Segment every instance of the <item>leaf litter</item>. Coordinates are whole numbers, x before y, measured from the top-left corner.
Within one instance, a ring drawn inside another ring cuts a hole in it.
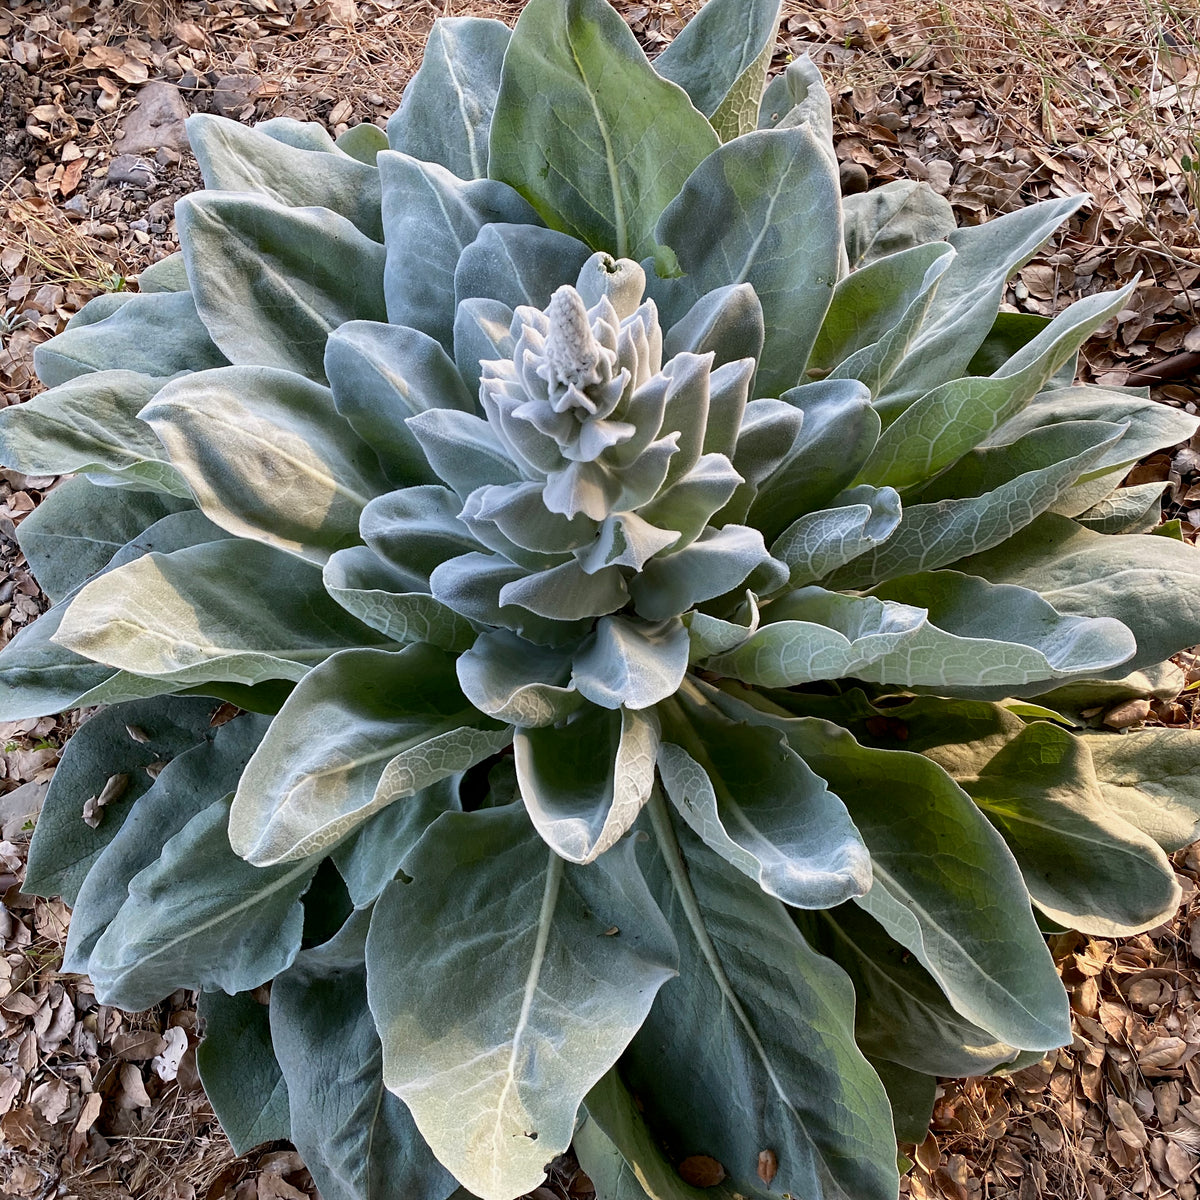
[[[1095,200],[1010,283],[1004,309],[1043,315],[1140,275],[1132,301],[1083,348],[1080,377],[1107,386],[1150,386],[1155,400],[1196,413],[1200,395],[1200,5],[1149,0],[966,0],[953,6],[898,0],[877,9],[856,0],[786,1],[774,67],[803,52],[813,56],[831,88],[843,189],[848,193],[902,178],[920,178],[949,199],[961,224],[976,223],[1040,199],[1090,192]],[[250,122],[281,115],[323,122],[335,137],[361,120],[383,125],[415,68],[434,17],[472,14],[515,20],[520,0],[235,0],[26,0],[0,12],[0,407],[36,393],[31,351],[98,293],[136,288],[136,272],[177,249],[172,204],[200,183],[177,124],[186,111],[208,111]],[[97,1003],[87,979],[59,972],[70,910],[20,891],[30,830],[63,746],[86,712],[0,725],[0,1186],[6,1195],[161,1200],[296,1200],[316,1193],[299,1157],[283,1143],[235,1159],[200,1088],[194,1050],[201,1034],[193,995],[180,991],[149,1013],[126,1014]],[[1196,1197],[1200,1157],[1200,846],[1175,855],[1185,903],[1168,924],[1119,942],[1066,934],[1051,943],[1073,1007],[1074,1043],[1013,1076],[947,1081],[940,1087],[929,1139],[911,1148],[902,1193],[921,1199]],[[47,606],[14,540],[15,529],[59,480],[0,470],[0,646]],[[1165,482],[1164,514],[1190,542],[1200,533],[1200,438],[1135,466],[1127,483]],[[1116,729],[1143,723],[1195,727],[1200,658],[1182,655],[1186,686],[1179,699],[1095,716]],[[617,4],[651,56],[664,47],[699,5],[692,0]],[[536,1200],[590,1200],[592,1186],[569,1157],[555,1163]],[[80,818],[98,821],[120,785],[111,781]],[[758,1173],[770,1185],[773,1151],[761,1152]]]

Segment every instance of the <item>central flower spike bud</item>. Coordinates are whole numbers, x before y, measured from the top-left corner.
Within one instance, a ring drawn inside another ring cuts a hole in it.
[[[536,369],[539,376],[549,384],[552,406],[560,413],[571,407],[583,408],[590,414],[595,413],[595,406],[585,393],[585,389],[605,381],[599,367],[603,356],[610,367],[616,355],[603,348],[592,333],[585,304],[578,291],[570,285],[564,285],[555,292],[545,313],[550,327],[545,343],[544,360]]]
[[[646,279],[638,264],[597,255],[585,265],[576,286],[559,286],[545,310],[518,306],[511,321],[512,357],[481,362],[480,402],[491,432],[479,440],[507,453],[520,479],[493,472],[493,450],[480,460],[492,477],[465,496],[459,519],[491,554],[496,583],[495,604],[485,610],[476,601],[482,564],[477,555],[439,567],[432,577],[434,595],[476,622],[504,626],[521,636],[551,644],[588,635],[593,620],[622,612],[621,621],[672,622],[698,603],[734,592],[752,575],[773,580],[782,568],[761,570],[770,560],[760,533],[736,523],[745,508],[733,498],[746,481],[733,464],[755,363],[748,357],[713,368],[714,353],[681,352],[662,364],[663,337],[654,301],[641,299]],[[412,427],[420,434],[427,419],[417,418]]]

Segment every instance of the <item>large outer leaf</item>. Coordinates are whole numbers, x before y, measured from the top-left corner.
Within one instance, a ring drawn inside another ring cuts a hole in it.
[[[18,529],[18,542],[41,589],[55,603],[103,569],[125,545],[167,515],[190,507],[187,501],[161,493],[99,486],[82,477],[63,480],[25,517]]]
[[[307,857],[327,848],[375,812],[477,762],[509,744],[509,728],[478,713],[463,696],[455,676],[453,656],[431,646],[416,644],[396,653],[370,649],[344,650],[308,673],[284,704],[239,785],[231,816],[230,840],[238,854],[261,866]]]
[[[244,193],[200,192],[182,198],[176,208],[179,236],[197,309],[214,342],[232,363],[278,367],[324,381],[323,359],[326,337],[335,329],[353,318],[384,320],[384,248],[359,231],[348,219],[325,208],[294,208]]]
[[[846,197],[843,201],[846,245],[851,269],[864,267],[879,259],[921,244],[941,241],[957,228],[951,204],[925,183],[908,180],[897,180],[857,195]]]
[[[1053,723],[1036,722],[1026,727],[983,765],[975,777],[961,780],[963,786],[1003,835],[1018,862],[1032,899],[1050,918],[1070,928],[1101,937],[1126,937],[1167,921],[1179,905],[1180,892],[1171,863],[1153,840],[1106,805],[1086,742]]]
[[[1035,204],[977,226],[957,229],[944,235],[958,255],[943,277],[924,323],[895,374],[875,401],[892,418],[909,402],[962,373],[991,329],[1007,278],[1027,262],[1058,225],[1081,206],[1086,197],[1066,197]]]
[[[270,679],[301,679],[308,669],[339,649],[383,643],[385,639],[349,615],[325,593],[318,568],[283,552],[255,542],[229,538],[165,554],[152,553],[90,581],[69,604],[55,638],[57,645],[119,669],[183,684],[222,680],[251,685]]]
[[[359,438],[335,410],[329,390],[294,373],[266,367],[231,367],[188,375],[166,385],[138,415],[152,427],[190,487],[200,508],[217,524],[239,536],[252,538],[322,564],[334,550],[358,542],[358,521],[369,499],[388,490],[374,450]]]
[[[150,429],[136,415],[166,381],[124,370],[87,373],[22,403],[0,409],[0,458],[9,468],[33,475],[51,475],[84,472],[137,487],[187,497],[189,491]]]
[[[258,716],[243,716],[219,728],[215,735],[201,740],[171,760],[119,826],[115,825],[88,863],[91,868],[78,891],[63,960],[68,969],[86,973],[96,944],[127,901],[131,879],[160,859],[165,843],[194,817],[232,791],[249,757],[264,734],[268,721]]]
[[[487,223],[538,224],[537,213],[514,189],[494,180],[463,181],[444,167],[403,154],[390,152],[379,155],[387,258],[384,279],[388,321],[426,333],[451,350],[455,318],[454,273],[462,253]]]
[[[1114,617],[1132,629],[1137,639],[1137,654],[1121,668],[1127,673],[1163,662],[1177,651],[1200,640],[1200,559],[1195,548],[1163,537],[1097,534],[1059,515],[1044,514],[1008,541],[987,552],[959,562],[958,568],[999,583],[1013,583],[1036,589],[1061,612]]]
[[[681,88],[656,76],[628,26],[604,0],[533,0],[521,13],[507,51],[491,133],[489,174],[512,185],[531,202],[546,223],[617,257],[641,258],[656,252],[655,222],[699,162],[717,147],[717,136]]]
[[[1200,735],[1191,729],[1143,729],[1120,735],[1085,732],[1079,735],[1091,753],[1103,797],[1114,812],[1155,840],[1167,852],[1173,852],[1193,842],[1200,833]]]
[[[1136,650],[1131,631],[1118,620],[1061,614],[1036,593],[1025,588],[990,584],[976,577],[949,570],[901,577],[874,590],[879,598],[927,609],[929,619],[899,646],[864,666],[858,676],[866,680],[988,695],[983,698],[1001,698],[1007,694],[1035,694],[1061,678],[1094,676],[1127,661]]]
[[[388,120],[387,135],[392,148],[421,160],[440,164],[465,181],[487,177],[489,132],[500,83],[502,62],[512,33],[501,21],[474,17],[448,17],[435,20],[425,46],[421,66],[406,87],[398,111]]]
[[[930,485],[929,499],[907,504],[898,528],[889,540],[838,570],[829,580],[833,587],[862,587],[909,572],[933,570],[1004,542],[1069,492],[1077,479],[1121,442],[1122,427],[1102,422],[1074,422],[1030,432],[1014,444],[973,452]]]
[[[48,387],[56,387],[76,377],[97,371],[122,370],[162,379],[180,372],[223,366],[227,361],[212,341],[198,315],[192,296],[186,292],[134,295],[109,316],[97,321],[69,325],[64,332],[37,346],[33,356],[38,377]]]
[[[574,863],[590,863],[617,843],[633,824],[653,787],[655,758],[659,743],[659,727],[655,713],[601,708],[588,704],[558,727],[519,729],[514,740],[514,755],[521,797],[538,833],[559,855]]]
[[[886,428],[857,481],[903,490],[921,485],[989,437],[1022,410],[1078,348],[1107,318],[1124,308],[1132,286],[1124,290],[1085,297],[1070,306],[987,379],[970,377],[953,379],[913,402]]]
[[[699,12],[655,59],[653,66],[658,74],[684,88],[696,108],[709,118],[724,142],[756,128],[760,101],[775,40],[780,6],[778,0],[709,0]]]
[[[365,235],[378,243],[383,241],[378,171],[330,145],[326,151],[297,147],[265,132],[219,116],[198,113],[187,119],[187,133],[208,190],[257,193],[287,206],[327,208],[350,220]]]
[[[150,701],[137,701],[102,709],[83,724],[69,740],[48,789],[30,848],[24,889],[35,895],[60,896],[73,905],[81,884],[99,854],[115,835],[138,798],[150,790],[153,780],[144,768],[154,763],[167,762],[213,735],[208,722],[216,706],[213,701],[200,698],[157,698]],[[100,825],[92,829],[82,819],[84,804],[91,797],[98,797],[113,776],[125,776],[123,793],[105,806]],[[142,742],[127,731],[131,727],[148,740]]]
[[[756,395],[775,397],[798,383],[837,283],[841,242],[838,177],[816,136],[806,126],[790,130],[753,132],[721,147],[698,166],[662,214],[654,235],[673,250],[686,277],[669,287],[671,314],[679,318],[705,293],[730,284],[751,283],[762,305],[767,337],[755,384]]]
[[[729,1176],[729,1188],[747,1197],[769,1197],[787,1193],[815,1200],[894,1200],[897,1190],[894,1141],[884,1089],[853,1043],[853,992],[842,970],[810,949],[779,902],[746,885],[746,878],[669,817],[660,796],[650,806],[658,852],[651,862],[651,885],[680,942],[680,978],[665,987],[622,1062],[631,1086],[644,1103],[646,1121],[680,1158],[703,1153],[721,1162]],[[780,1170],[771,1190],[757,1176],[758,1155],[764,1148],[776,1153]]]
[[[797,922],[816,948],[839,964],[850,975],[855,991],[855,1031],[857,1044],[868,1055],[883,1057],[912,1069],[953,1077],[986,1074],[1018,1053],[956,1013],[933,978],[902,945],[889,937],[880,924],[853,903],[826,912],[797,915]]]
[[[318,865],[313,861],[262,869],[251,866],[232,853],[227,837],[228,799],[209,805],[166,842],[160,858],[132,877],[128,898],[96,944],[89,959],[89,973],[102,1001],[134,1012],[150,1006],[180,987],[222,988],[230,992],[252,990],[287,968],[299,950],[303,919],[300,899]]]
[[[146,680],[77,655],[54,640],[78,591],[67,595],[61,602],[19,632],[0,653],[0,720],[11,720],[56,713],[80,706],[143,698],[177,690],[171,683]],[[153,551],[166,553],[221,538],[223,533],[194,508],[164,516],[120,549],[104,570],[112,571]]]
[[[249,992],[232,996],[210,992],[200,995],[197,1014],[206,1022],[205,1036],[195,1055],[204,1089],[236,1154],[243,1154],[259,1144],[291,1138],[287,1088],[273,1050],[267,1007]]]
[[[856,902],[876,919],[894,939],[907,947],[936,979],[956,1011],[1001,1041],[1022,1048],[1046,1050],[1070,1040],[1066,997],[1033,917],[1019,869],[1003,840],[967,796],[941,768],[919,754],[863,747],[841,727],[816,718],[778,718],[716,693],[713,699],[732,714],[781,728],[793,749],[842,797],[871,854],[875,885]]]
[[[712,1191],[694,1188],[684,1182],[667,1160],[651,1134],[633,1099],[614,1068],[593,1087],[586,1097],[587,1119],[576,1131],[572,1146],[582,1166],[596,1187],[599,1200],[702,1200],[713,1195]]]
[[[364,941],[368,916],[366,911],[353,916],[334,939],[302,954],[272,985],[270,1011],[271,1034],[291,1102],[291,1136],[326,1200],[444,1200],[454,1189],[454,1180],[432,1157],[404,1104],[384,1088],[381,1043],[367,1004]]]
[[[385,1082],[405,1101],[437,1158],[482,1200],[508,1200],[541,1183],[546,1163],[568,1145],[583,1096],[613,1064],[643,1021],[660,986],[676,972],[675,942],[643,881],[630,839],[585,869],[568,866],[536,836],[519,805],[439,817],[403,864],[413,883],[392,883],[377,903],[367,943],[368,997],[383,1042]]]
[[[711,848],[773,896],[797,908],[828,908],[867,891],[871,884],[870,858],[842,803],[788,746],[779,731],[731,720],[700,696],[687,695],[686,702],[664,706],[665,737],[656,761],[664,790],[691,829]]]

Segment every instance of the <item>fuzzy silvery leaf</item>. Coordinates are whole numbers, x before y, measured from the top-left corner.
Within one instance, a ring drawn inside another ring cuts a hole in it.
[[[412,882],[391,884],[376,906],[367,943],[367,981],[370,1006],[382,1039],[384,1082],[404,1101],[438,1159],[483,1200],[508,1200],[540,1183],[546,1160],[567,1147],[583,1096],[614,1063],[644,1019],[657,992],[676,971],[677,952],[672,934],[644,883],[631,840],[585,869],[566,864],[535,835],[519,806],[439,817],[403,864]],[[639,929],[636,940],[605,934],[614,928]],[[473,931],[469,941],[445,936],[461,924]],[[432,1019],[446,1033],[435,1041],[423,1034]],[[481,953],[495,966],[484,975],[477,971]],[[420,975],[403,967],[414,960],[426,964]]]
[[[25,518],[17,530],[20,547],[43,592],[55,603],[103,569],[125,545],[163,517],[192,507],[186,500],[165,493],[99,486],[83,477],[64,479]]]
[[[195,1054],[203,1086],[236,1152],[244,1153],[263,1143],[291,1138],[287,1089],[273,1050],[266,1006],[248,992],[229,997],[223,993],[206,992],[200,994],[196,1013],[205,1022],[206,1034]]]
[[[923,244],[943,241],[957,226],[950,202],[935,192],[927,183],[910,180],[896,180],[882,186],[843,200],[845,241],[851,269],[863,268],[876,260]]]
[[[47,715],[82,706],[138,699],[179,690],[173,682],[147,679],[79,655],[55,640],[69,608],[82,589],[69,594],[37,621],[21,629],[0,652],[0,681],[6,686],[0,694],[0,713],[12,714],[1,719],[19,720],[19,714]],[[153,552],[166,553],[213,542],[224,534],[195,509],[169,514],[153,524],[119,550],[104,570],[112,572]]]
[[[451,655],[420,643],[397,652],[366,649],[343,651],[309,673],[287,700],[239,783],[230,820],[230,839],[238,853],[260,866],[308,857],[328,847],[384,806],[397,802],[505,747],[512,738],[508,727],[477,712],[460,692]]]
[[[465,181],[487,178],[489,130],[499,88],[502,63],[512,32],[500,21],[474,17],[451,17],[434,20],[419,69],[406,86],[399,110],[388,121],[387,135],[391,148],[427,162],[438,163]]]
[[[300,679],[312,667],[340,649],[381,644],[385,639],[348,615],[325,593],[318,568],[272,547],[239,539],[224,539],[165,553],[150,553],[91,581],[69,602],[54,643],[124,671],[182,685],[218,679],[250,685],[269,679]]]
[[[637,260],[656,253],[655,222],[695,167],[718,146],[716,134],[680,88],[656,75],[626,23],[602,0],[534,0],[521,13],[507,51],[491,132],[489,174],[520,190],[548,224],[576,236],[594,249]]]
[[[582,698],[571,678],[571,659],[568,653],[528,642],[506,629],[480,633],[467,652],[458,657],[456,668],[460,685],[474,707],[498,720],[522,727],[532,727],[556,724],[580,706]]]
[[[333,551],[358,541],[358,519],[370,499],[388,489],[375,451],[337,417],[330,390],[293,373],[269,368],[229,367],[189,375],[166,385],[139,414],[158,437],[185,478],[200,509],[217,524],[238,536],[255,539],[321,564]],[[272,482],[269,490],[262,487],[264,477]]]
[[[133,295],[107,318],[75,326],[37,346],[33,356],[38,377],[51,389],[87,373],[120,370],[163,380],[181,371],[196,371],[224,365],[229,361],[216,347],[200,319],[190,292]]]
[[[387,317],[393,324],[408,326],[435,338],[448,350],[452,347],[455,316],[455,271],[463,251],[489,222],[537,224],[536,213],[514,190],[496,181],[484,179],[464,181],[437,163],[423,162],[406,154],[387,152],[378,156],[387,260],[384,276]]]
[[[290,207],[325,207],[346,217],[369,238],[383,242],[378,171],[330,145],[326,147],[298,147],[255,128],[218,116],[196,113],[186,121],[188,136],[207,190],[256,193]]]
[[[139,411],[167,381],[124,369],[83,374],[21,404],[0,409],[0,454],[12,468],[30,476],[84,473],[105,484],[124,484],[181,497],[190,497],[189,488],[148,426],[136,419]]]
[[[518,729],[513,742],[519,789],[536,830],[555,851],[569,862],[584,863],[596,860],[631,828],[654,785],[655,759],[660,739],[657,715],[629,709],[614,710],[586,704],[558,727]]]
[[[656,237],[672,249],[685,276],[670,291],[672,310],[679,317],[704,294],[719,286],[750,282],[762,304],[767,338],[755,383],[758,396],[775,396],[798,383],[838,279],[841,244],[840,226],[827,218],[837,210],[838,181],[836,172],[813,132],[802,126],[793,130],[754,132],[727,144],[703,161],[665,211],[656,228]]]
[[[185,197],[177,205],[176,220],[197,310],[213,341],[233,364],[278,367],[324,383],[323,357],[326,338],[335,328],[352,319],[384,319],[384,250],[341,215],[325,208],[292,208],[267,199],[234,192],[204,192]]]
[[[476,637],[475,627],[423,589],[413,590],[413,578],[364,546],[351,546],[333,553],[323,567],[322,576],[326,590],[347,612],[397,643],[423,642],[449,650],[466,650]]]
[[[692,830],[713,850],[758,883],[766,893],[796,908],[828,908],[866,891],[871,885],[870,858],[843,804],[773,730],[732,721],[704,703],[685,702],[670,713],[658,753],[658,767],[664,791]]]
[[[204,698],[178,697],[114,705],[95,714],[70,739],[50,783],[30,846],[25,885],[31,895],[59,895],[74,905],[79,888],[103,849],[114,837],[137,800],[156,782],[144,769],[152,763],[171,760],[213,736],[209,723],[216,702]],[[104,820],[93,830],[81,820],[82,798],[101,795],[115,776],[122,791],[104,806]],[[147,740],[137,740],[129,732],[130,726]]]

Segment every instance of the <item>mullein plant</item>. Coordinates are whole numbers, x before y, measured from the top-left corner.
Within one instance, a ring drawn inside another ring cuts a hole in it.
[[[937,1078],[1029,1063],[1070,1040],[1068,1005],[1043,934],[1065,927],[1108,938],[1154,927],[1181,897],[1167,855],[1198,834],[1197,735],[1177,728],[1108,733],[1091,714],[1132,697],[1172,697],[1180,683],[1170,655],[1200,639],[1200,560],[1160,522],[1161,483],[1120,487],[1131,463],[1191,436],[1198,420],[1129,390],[1074,385],[1077,347],[1129,301],[1130,290],[1080,299],[1055,319],[998,311],[1006,282],[1083,202],[1057,198],[960,230],[945,199],[906,181],[841,200],[828,94],[807,59],[766,83],[778,21],[777,0],[711,0],[652,65],[605,0],[531,0],[513,30],[492,19],[440,19],[387,132],[362,124],[334,142],[315,124],[192,117],[188,127],[207,187],[176,206],[181,251],[143,273],[139,293],[100,296],[36,354],[45,393],[0,413],[0,460],[22,473],[70,475],[19,528],[22,548],[54,606],[0,653],[2,720],[101,705],[67,745],[31,844],[27,889],[74,905],[64,969],[89,974],[102,1003],[141,1010],[181,987],[201,989],[201,1075],[235,1149],[291,1138],[327,1200],[513,1200],[572,1144],[602,1200],[696,1198],[678,1164],[702,1155],[714,1196],[881,1200],[898,1195],[897,1143],[924,1137]]]

